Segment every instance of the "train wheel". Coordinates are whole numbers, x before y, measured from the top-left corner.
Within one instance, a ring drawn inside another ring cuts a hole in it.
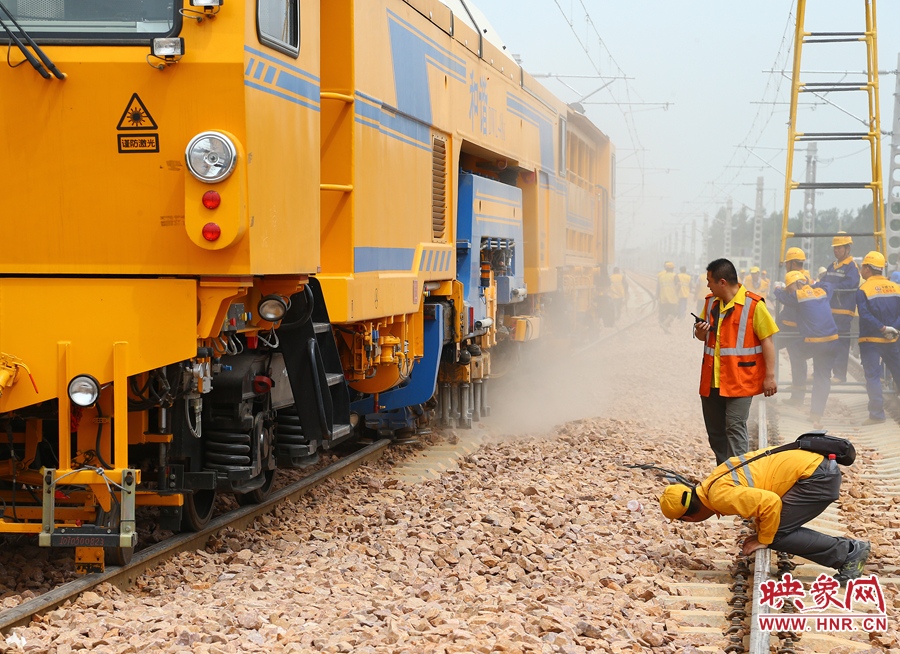
[[[217,494],[215,490],[208,490],[196,491],[184,494],[184,504],[182,508],[182,531],[199,531],[205,528],[209,523],[213,515]]]
[[[277,470],[271,470],[264,473],[266,478],[265,483],[259,488],[247,493],[236,495],[236,499],[239,505],[244,506],[261,503],[265,501],[271,496],[274,486]]]
[[[119,566],[124,566],[131,562],[134,552],[134,547],[104,547],[104,561],[106,565]],[[118,531],[120,520],[120,505],[114,504],[109,512],[99,509],[96,517],[95,524],[100,527],[104,527]]]

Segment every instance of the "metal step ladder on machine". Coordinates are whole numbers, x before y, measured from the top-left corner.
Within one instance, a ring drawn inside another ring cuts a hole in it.
[[[783,272],[788,238],[802,238],[805,251],[809,254],[811,238],[833,238],[837,233],[812,231],[811,212],[806,212],[802,232],[789,232],[791,191],[798,190],[813,194],[819,190],[846,190],[871,189],[873,201],[873,231],[841,234],[853,237],[874,237],[877,250],[886,255],[886,241],[882,171],[876,17],[876,0],[864,0],[866,30],[862,32],[807,32],[804,28],[807,0],[798,0],[794,45],[788,144],[783,221],[781,235],[780,268]],[[794,182],[792,177],[796,143],[807,143],[813,152],[819,142],[868,141],[870,151],[871,181],[816,181]],[[826,93],[865,92],[868,102],[868,129],[864,131],[806,132],[798,131],[797,118],[798,99],[801,93],[811,93],[821,98]],[[805,82],[800,79],[803,46],[858,42],[866,45],[866,82]],[[864,385],[849,383],[832,389],[832,392],[865,393],[864,389],[853,389],[844,387]],[[853,333],[850,338],[856,338],[859,333]],[[795,334],[784,334],[795,338]]]

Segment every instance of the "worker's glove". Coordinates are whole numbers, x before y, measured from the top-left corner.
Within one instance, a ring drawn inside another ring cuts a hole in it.
[[[785,286],[783,282],[779,281],[774,283],[774,287],[777,291],[778,290],[785,288]]]
[[[896,341],[900,336],[900,332],[895,328],[890,326],[886,326],[883,333],[885,337],[891,341]]]

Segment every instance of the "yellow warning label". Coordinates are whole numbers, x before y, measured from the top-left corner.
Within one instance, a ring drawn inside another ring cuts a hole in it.
[[[159,153],[159,138],[158,134],[118,134],[118,153]]]
[[[157,124],[136,92],[131,97],[117,126],[117,130],[154,130],[158,128]]]

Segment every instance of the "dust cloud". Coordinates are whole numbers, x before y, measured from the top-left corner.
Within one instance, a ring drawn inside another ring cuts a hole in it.
[[[631,327],[626,326],[646,313],[647,294],[632,285],[631,305],[613,328],[605,328],[596,336],[608,338],[588,348],[566,347],[549,342],[525,349],[518,367],[503,377],[491,380],[489,403],[492,409],[491,417],[483,421],[492,430],[514,435],[545,432],[564,422],[585,418],[602,417],[633,421],[654,429],[670,429],[672,433],[706,442],[698,391],[702,350],[700,342],[692,338],[693,319],[689,316],[675,321],[667,334],[659,325],[655,314]],[[641,277],[639,281],[649,287],[651,280]]]

